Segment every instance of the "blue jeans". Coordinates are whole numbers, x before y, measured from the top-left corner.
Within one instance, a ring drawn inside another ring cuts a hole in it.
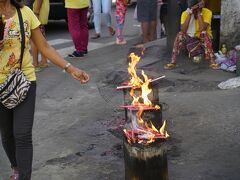
[[[110,0],[93,0],[93,5],[94,17],[94,21],[95,29],[96,33],[100,34],[101,32],[101,13],[103,13],[103,14],[106,18],[107,26],[110,27],[112,23],[111,22],[111,9],[112,1]]]

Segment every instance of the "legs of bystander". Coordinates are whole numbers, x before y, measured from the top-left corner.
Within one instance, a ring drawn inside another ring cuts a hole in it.
[[[68,26],[76,51],[72,53],[74,54],[68,55],[71,57],[82,57],[84,56],[84,52],[87,52],[88,42],[88,35],[89,35],[88,31],[87,18],[88,8],[78,9],[69,9],[68,7],[67,11],[68,17]]]

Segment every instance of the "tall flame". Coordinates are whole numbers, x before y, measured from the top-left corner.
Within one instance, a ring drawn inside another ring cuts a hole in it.
[[[148,105],[148,106],[152,105],[152,102],[148,99],[148,95],[153,91],[150,89],[149,88],[150,79],[148,79],[147,74],[146,76],[143,70],[142,73],[142,74],[144,78],[144,82],[141,87],[142,95],[140,96],[144,99],[143,100],[144,105]]]
[[[131,62],[130,62],[128,67],[128,71],[131,76],[131,78],[129,84],[133,86],[133,87],[135,86],[139,87],[143,82],[142,81],[137,75],[136,70],[136,66],[138,62],[139,62],[141,57],[138,56],[133,53],[132,52],[129,56],[131,60]]]
[[[139,110],[136,114],[138,122],[139,125],[143,125],[144,124],[144,120],[142,118],[142,114],[144,110],[143,106],[141,106],[140,105]]]
[[[139,101],[139,98],[141,97],[137,97],[135,94],[135,90],[132,88],[130,92],[130,96],[133,98],[132,105],[137,105]]]
[[[151,81],[148,77],[144,72],[142,69],[142,72],[143,80],[137,75],[136,68],[137,63],[139,62],[141,57],[138,56],[133,53],[132,52],[129,56],[129,57],[131,61],[129,62],[128,71],[131,76],[129,84],[133,87],[132,88],[130,92],[130,96],[133,98],[132,105],[138,107],[138,111],[136,114],[136,118],[133,118],[132,122],[134,123],[133,130],[129,130],[124,129],[124,132],[127,138],[129,143],[135,143],[137,138],[137,143],[148,144],[154,142],[156,138],[165,138],[169,137],[169,136],[165,130],[166,125],[166,121],[165,120],[162,126],[159,130],[153,125],[151,120],[149,124],[142,119],[142,115],[146,106],[151,107],[152,107],[158,111],[161,107],[157,105],[153,105],[151,101],[149,100],[148,95],[153,91],[149,87]],[[139,89],[141,89],[141,93],[139,93]]]

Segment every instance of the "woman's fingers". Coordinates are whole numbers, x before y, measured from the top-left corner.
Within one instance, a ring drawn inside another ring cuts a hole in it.
[[[90,78],[88,74],[87,73],[83,71],[82,78],[83,76],[82,83],[84,83],[88,82]]]
[[[88,74],[86,72],[76,68],[71,74],[73,77],[74,78],[82,83],[87,83],[88,82],[90,78]]]

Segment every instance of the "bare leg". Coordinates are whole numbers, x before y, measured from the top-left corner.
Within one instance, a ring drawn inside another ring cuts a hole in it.
[[[143,35],[143,43],[146,43],[150,41],[149,38],[149,23],[147,22],[142,22],[141,24]]]
[[[150,24],[149,27],[149,41],[152,41],[156,39],[156,33],[157,21],[152,21],[148,24]]]
[[[47,58],[42,54],[41,55],[41,60],[39,64],[41,65],[39,66],[46,67],[48,66]]]

